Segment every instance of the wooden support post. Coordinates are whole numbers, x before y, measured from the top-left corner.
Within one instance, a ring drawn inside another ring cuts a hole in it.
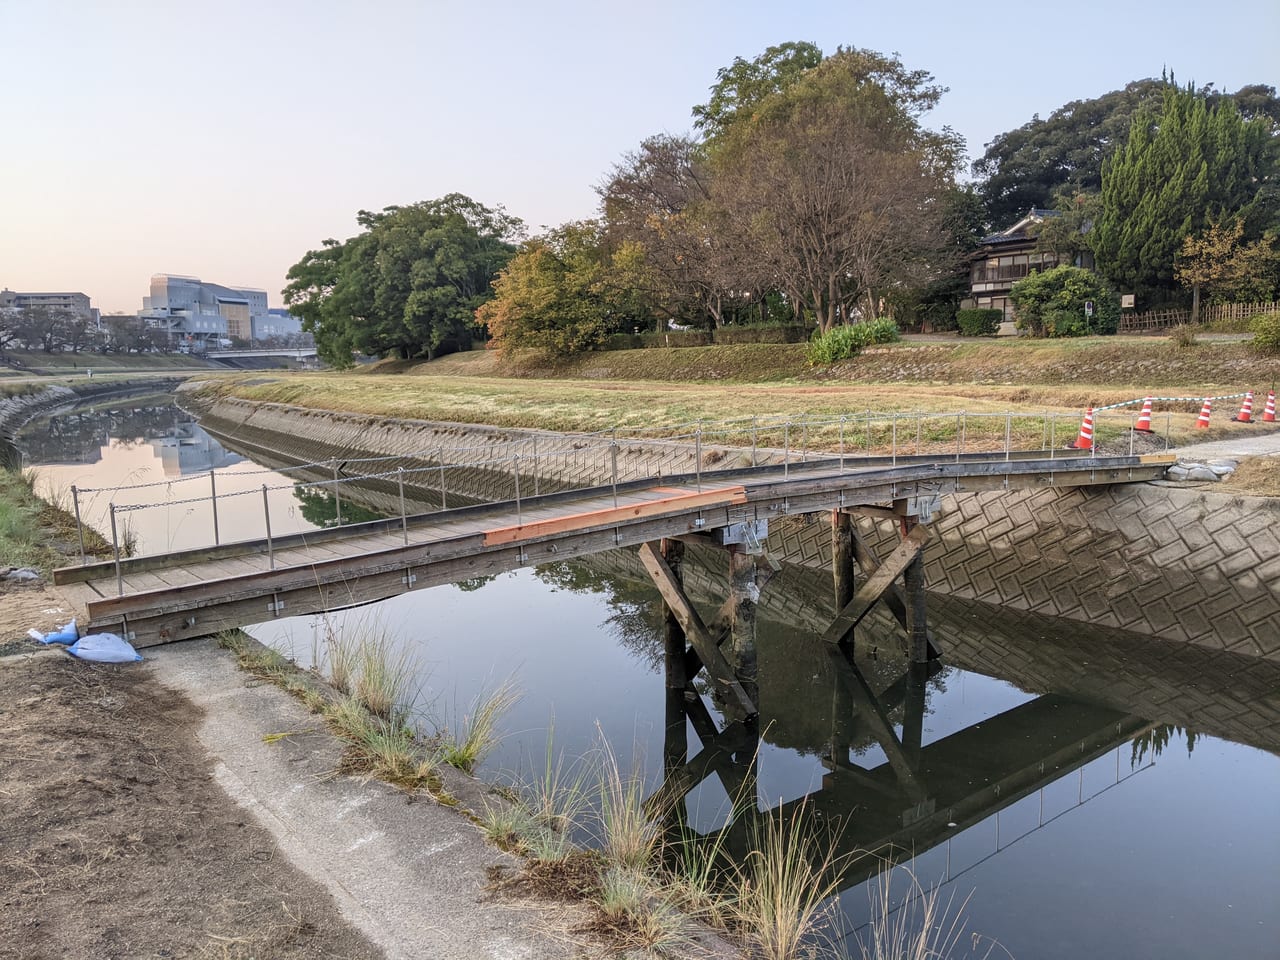
[[[749,717],[757,714],[757,708],[735,676],[732,668],[714,639],[709,634],[699,615],[675,579],[656,545],[652,541],[639,546],[640,558],[665,601],[672,610],[684,632],[709,674],[716,688],[721,691]]]
[[[906,682],[906,693],[903,705],[903,747],[908,759],[914,766],[918,766],[921,758],[924,718],[925,714],[927,681],[930,666],[926,663],[911,663],[904,678]]]
[[[729,629],[731,640],[731,663],[736,677],[753,704],[758,703],[757,653],[756,644],[756,617],[759,593],[756,583],[756,558],[739,545],[730,545],[729,550],[729,577],[732,612]]]
[[[684,631],[670,606],[664,602],[665,694],[664,771],[668,774],[687,763],[688,745],[685,703],[685,691],[690,679],[686,668],[687,644]],[[683,586],[682,573],[685,545],[677,540],[663,539],[661,543],[662,555],[676,582]]]
[[[831,517],[832,531],[832,574],[836,608],[843,609],[852,599],[855,592],[852,517],[844,511],[834,510]]]
[[[904,591],[906,595],[907,631],[909,656],[913,664],[926,663],[929,659],[929,643],[930,639],[927,627],[927,608],[923,553],[919,552],[903,571]]]
[[[928,529],[922,525],[916,525],[878,568],[856,592],[852,600],[842,609],[824,635],[826,642],[834,644],[843,643],[861,620],[889,589],[895,580],[911,562],[917,559],[928,536]]]

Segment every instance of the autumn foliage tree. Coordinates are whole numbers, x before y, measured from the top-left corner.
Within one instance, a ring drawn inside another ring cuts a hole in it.
[[[525,242],[493,283],[494,297],[476,310],[475,320],[486,327],[493,343],[504,351],[526,349],[549,354],[573,354],[600,347],[609,335],[646,317],[644,304],[637,285],[643,253],[631,243],[610,251],[604,244],[602,226],[596,221],[582,221],[564,225],[544,235]]]
[[[1226,224],[1212,223],[1200,233],[1186,237],[1178,253],[1174,274],[1180,283],[1192,289],[1193,296],[1191,322],[1198,322],[1202,291],[1208,291],[1214,299],[1222,301],[1269,301],[1275,293],[1280,276],[1280,252],[1276,248],[1277,236],[1269,231],[1253,242],[1244,241],[1244,225],[1237,219]]]

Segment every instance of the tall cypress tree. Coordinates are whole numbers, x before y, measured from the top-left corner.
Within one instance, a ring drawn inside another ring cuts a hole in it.
[[[1145,108],[1135,119],[1126,145],[1102,165],[1102,212],[1091,239],[1100,270],[1120,288],[1160,300],[1175,295],[1174,258],[1185,237],[1204,229],[1209,223],[1239,218],[1246,226],[1247,235],[1259,235],[1275,215],[1276,146],[1270,125],[1261,119],[1245,121],[1230,98],[1212,104],[1191,87],[1181,88],[1170,81],[1165,88],[1158,108]]]

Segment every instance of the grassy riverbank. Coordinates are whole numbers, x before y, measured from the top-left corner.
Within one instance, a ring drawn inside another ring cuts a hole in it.
[[[1268,389],[1280,368],[1276,360],[1257,357],[1246,343],[1214,341],[1183,348],[1163,338],[1091,338],[1068,341],[912,341],[873,350],[825,370],[807,366],[802,345],[746,345],[590,354],[554,368],[508,365],[491,353],[477,351],[427,363],[384,362],[346,373],[240,375],[209,382],[210,394],[378,416],[573,431],[670,426],[769,415],[817,419],[860,418],[868,411],[915,415],[1023,412],[1037,419],[1013,424],[1014,441],[1026,445],[1049,435],[1041,416],[1058,413],[1063,421],[1054,428],[1054,440],[1072,437],[1083,408],[1129,400],[1149,394],[1198,397]],[[954,419],[923,425],[921,450],[952,448],[964,428],[966,445],[977,441],[972,427],[958,428]],[[1192,437],[1196,408],[1185,404],[1157,426],[1170,429],[1174,443]],[[1230,435],[1230,401],[1219,405],[1212,430],[1195,434],[1200,439]],[[1131,408],[1098,426],[1101,438],[1118,435],[1137,411]],[[834,426],[807,437],[814,449],[838,447],[840,430]],[[1004,421],[988,430],[1003,444]],[[914,441],[916,425],[904,427]]]
[[[78,549],[74,518],[37,497],[33,491],[29,477],[16,471],[0,470],[0,561],[4,566],[36,568],[46,575],[54,568],[65,564],[70,553]],[[104,546],[92,531],[87,531],[95,542],[89,548]]]

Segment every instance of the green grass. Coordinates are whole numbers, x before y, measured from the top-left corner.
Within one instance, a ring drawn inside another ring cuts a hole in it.
[[[55,568],[79,561],[76,528],[74,518],[58,507],[44,501],[34,493],[32,474],[9,470],[0,470],[0,563],[6,566],[31,567],[47,574]],[[110,552],[110,548],[95,531],[85,528],[86,549],[91,554],[101,555]],[[66,550],[65,554],[54,546],[55,539]]]
[[[520,691],[509,678],[493,691],[481,691],[473,700],[468,711],[458,723],[456,731],[439,731],[443,761],[467,773],[473,772],[478,764],[500,741],[498,726],[501,719],[521,697]]]

